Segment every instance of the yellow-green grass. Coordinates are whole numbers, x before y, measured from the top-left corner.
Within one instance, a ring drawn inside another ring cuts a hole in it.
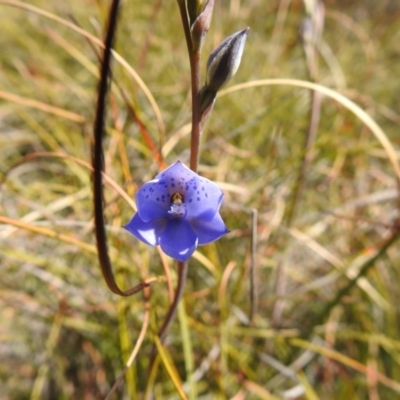
[[[400,329],[398,305],[400,300],[400,253],[397,238],[399,212],[400,76],[399,30],[400,6],[397,1],[326,1],[326,15],[317,76],[311,77],[298,28],[306,14],[301,1],[217,1],[202,55],[203,77],[208,53],[226,36],[246,26],[251,27],[240,69],[230,84],[220,93],[203,135],[199,172],[218,183],[226,194],[221,213],[231,232],[216,243],[198,249],[191,261],[184,296],[164,346],[155,336],[168,310],[176,277],[174,262],[138,241],[121,228],[135,212],[134,195],[139,186],[156,175],[160,166],[130,110],[134,111],[167,164],[189,160],[190,76],[185,42],[176,1],[125,1],[121,8],[113,65],[114,80],[108,100],[105,191],[108,240],[117,283],[125,289],[146,278],[156,281],[147,292],[123,299],[108,291],[98,266],[93,229],[90,158],[101,45],[110,3],[72,0],[67,2],[36,0],[28,2],[0,0],[2,19],[0,30],[0,399],[104,399],[124,371],[123,381],[109,398],[202,399],[355,399],[390,400],[400,397]],[[253,208],[258,210],[257,245],[255,254],[257,306],[251,322],[250,277]],[[317,95],[320,113],[316,136],[308,148],[305,144]],[[148,368],[153,345],[159,350],[158,368],[150,377]]]

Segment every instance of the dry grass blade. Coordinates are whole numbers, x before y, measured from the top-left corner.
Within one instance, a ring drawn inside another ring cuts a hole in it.
[[[56,153],[48,152],[38,152],[36,153],[32,153],[17,162],[8,169],[3,175],[2,180],[4,181],[8,173],[18,166],[23,164],[29,162],[42,158],[58,158],[68,160],[80,165],[86,168],[90,171],[93,171],[93,167],[87,162],[67,154]],[[110,177],[104,172],[102,172],[102,176],[107,183],[130,205],[132,209],[136,211],[136,204],[128,194]]]
[[[334,90],[318,84],[294,79],[264,79],[262,80],[252,81],[241,84],[235,85],[220,92],[219,97],[241,90],[248,89],[254,87],[277,85],[285,85],[304,88],[318,91],[323,94],[337,101],[358,117],[371,131],[382,145],[386,152],[387,156],[391,163],[399,184],[400,184],[400,169],[395,150],[392,143],[390,141],[379,125],[362,109],[355,103],[345,96]]]
[[[16,104],[37,109],[45,112],[51,114],[79,123],[84,123],[85,119],[81,116],[77,114],[54,106],[32,99],[25,98],[11,93],[8,93],[4,91],[0,91],[0,98],[10,101]]]
[[[13,219],[5,216],[0,215],[0,223],[2,223],[35,233],[59,240],[60,241],[68,244],[72,244],[85,251],[96,254],[96,250],[95,246],[85,243],[71,236],[64,234],[58,233],[57,231],[47,228],[36,226],[17,219]]]
[[[294,345],[302,348],[311,350],[321,355],[329,358],[339,362],[367,376],[369,374],[373,374],[380,383],[394,390],[395,392],[400,393],[400,383],[393,380],[378,371],[373,370],[369,367],[334,350],[324,347],[299,339],[290,339],[290,342]]]
[[[123,370],[120,374],[104,400],[109,400],[113,394],[114,394],[118,387],[121,383],[128,368],[130,368],[135,360],[142,345],[149,326],[150,318],[150,303],[149,305],[150,288],[146,286],[143,290],[144,296],[144,304],[145,308],[144,319],[142,327],[135,345],[127,362]]]
[[[183,400],[187,400],[186,396],[182,389],[183,386],[177,370],[173,363],[172,358],[169,354],[166,349],[161,342],[161,340],[155,335],[154,339],[156,347],[162,363],[171,379],[172,382],[179,396]]]
[[[0,0],[0,4],[7,5],[27,10],[43,16],[59,23],[73,30],[101,47],[104,47],[104,43],[83,29],[80,28],[73,23],[57,16],[40,8],[15,0]],[[148,99],[154,111],[156,117],[161,138],[165,138],[165,128],[160,110],[151,92],[137,73],[117,52],[113,51],[113,55],[117,61],[121,64],[136,82],[143,91]]]

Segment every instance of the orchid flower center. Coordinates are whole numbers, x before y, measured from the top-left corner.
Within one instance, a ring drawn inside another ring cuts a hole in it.
[[[177,192],[173,194],[170,196],[171,204],[170,208],[168,211],[169,215],[170,213],[170,218],[176,219],[177,218],[184,218],[186,215],[186,207],[184,203],[184,197],[181,193]]]

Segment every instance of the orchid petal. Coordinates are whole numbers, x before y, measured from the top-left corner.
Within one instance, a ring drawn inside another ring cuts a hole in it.
[[[219,213],[217,213],[214,218],[210,221],[206,221],[199,219],[195,219],[190,221],[191,226],[198,238],[198,245],[204,245],[215,241],[225,234],[229,232],[224,223]]]
[[[198,175],[196,174],[179,161],[178,161],[162,172],[155,177],[163,184],[170,196],[175,193],[180,192],[178,193],[184,194],[186,190],[186,183]]]
[[[223,193],[220,188],[211,181],[198,175],[185,166],[185,165],[178,161],[158,175],[155,181],[167,190],[170,196],[178,192],[183,195],[187,211],[186,218],[199,218],[210,222],[218,211],[223,198]]]
[[[185,201],[187,212],[187,218],[190,219],[198,218],[207,221],[211,221],[219,211],[219,208],[223,199],[223,193],[219,187],[211,181],[205,178],[196,175],[187,183],[185,197]]]
[[[159,239],[159,243],[163,252],[178,261],[184,261],[188,260],[195,250],[198,243],[197,237],[187,220],[183,219],[172,219],[174,220],[169,220]]]
[[[144,222],[140,217],[139,213],[136,213],[129,223],[123,227],[146,244],[154,246],[158,245],[160,235],[164,230],[167,223],[167,219],[159,218],[153,220],[149,222]]]
[[[138,212],[142,221],[147,222],[157,218],[164,218],[168,216],[168,210],[170,206],[170,195],[164,182],[156,178],[144,184],[139,190],[136,195],[136,201],[138,209]]]

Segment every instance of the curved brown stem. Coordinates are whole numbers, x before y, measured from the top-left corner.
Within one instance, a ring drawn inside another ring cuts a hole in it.
[[[102,178],[102,174],[104,170],[104,162],[103,145],[102,141],[104,134],[104,130],[106,110],[106,100],[108,89],[108,80],[110,72],[110,65],[112,48],[117,24],[118,11],[120,0],[113,0],[111,7],[101,66],[95,122],[94,125],[94,142],[92,158],[93,174],[93,194],[94,214],[96,242],[99,261],[103,276],[109,288],[112,292],[121,296],[129,296],[142,290],[149,283],[143,282],[125,291],[119,288],[114,278],[111,261],[109,256],[104,216],[104,202]]]

